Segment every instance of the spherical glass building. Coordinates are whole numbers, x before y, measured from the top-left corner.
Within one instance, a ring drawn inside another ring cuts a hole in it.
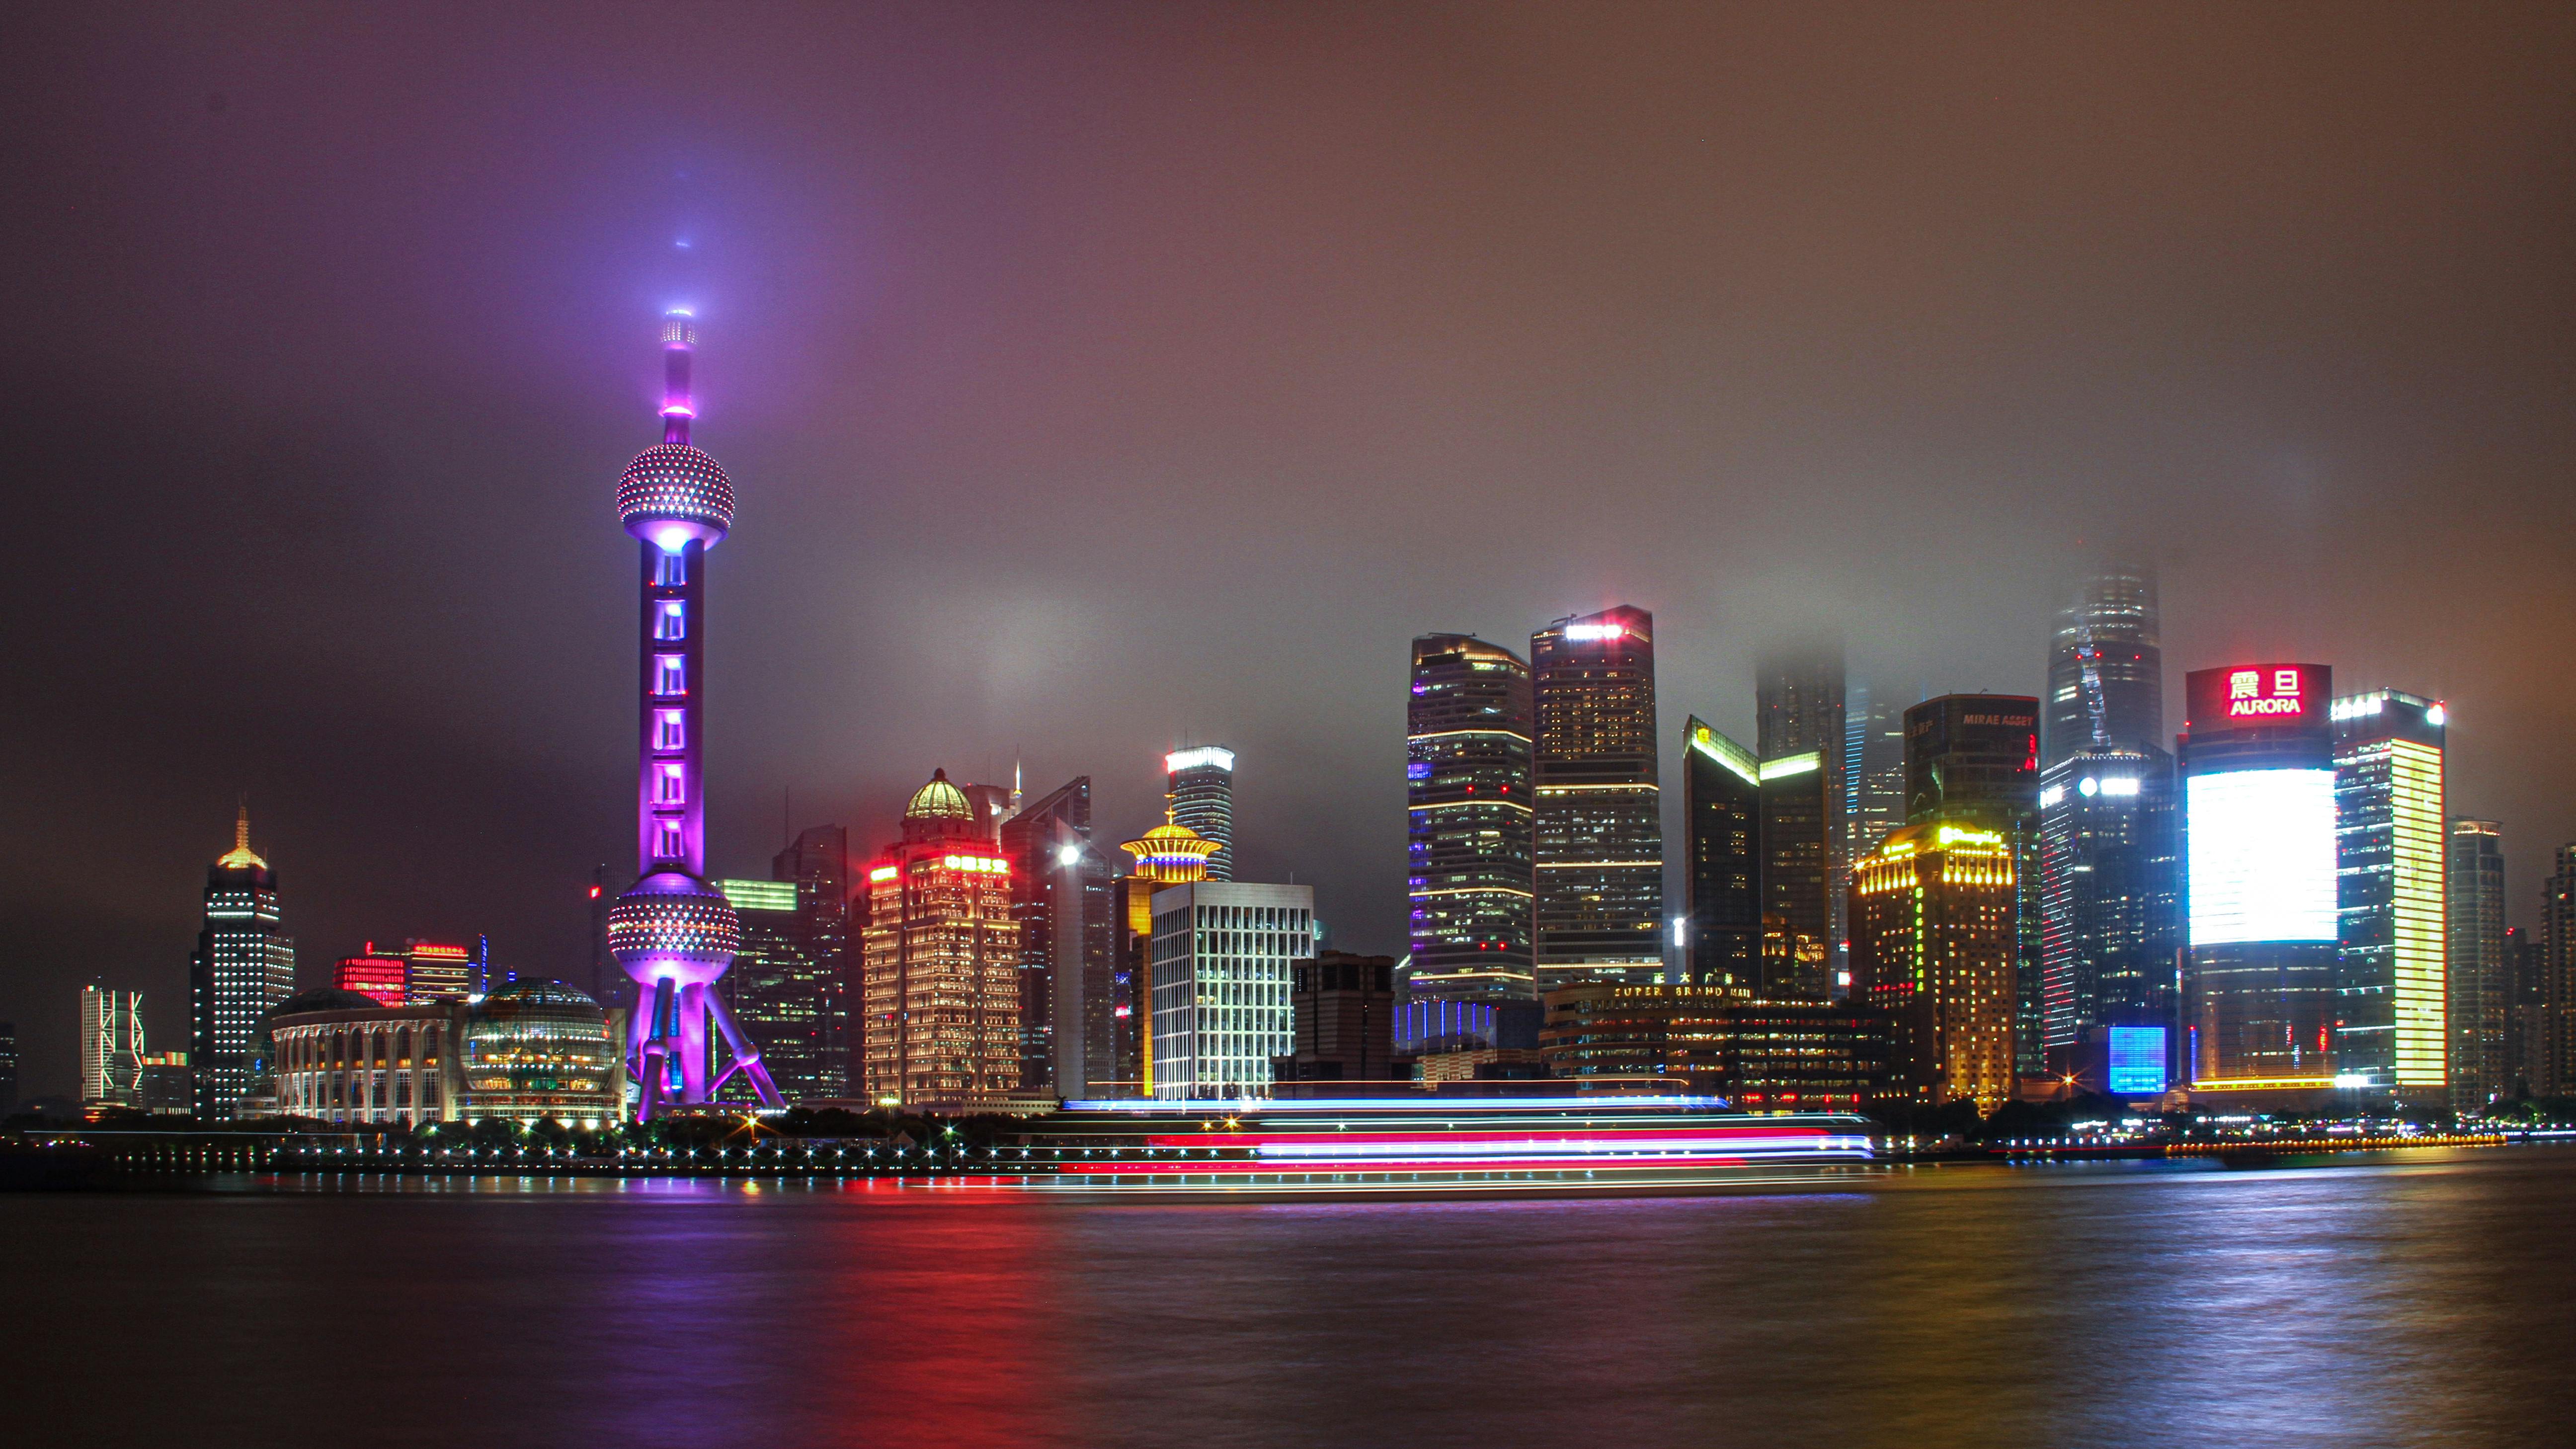
[[[625,1075],[622,1053],[611,1032],[606,1012],[587,994],[555,981],[524,982],[487,995],[469,1010],[462,1040],[463,1115],[468,1121],[495,1117],[524,1122],[552,1119],[574,1126],[596,1127],[617,1118],[623,1106]]]

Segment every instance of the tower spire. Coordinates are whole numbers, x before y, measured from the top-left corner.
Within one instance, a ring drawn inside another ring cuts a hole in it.
[[[666,313],[663,330],[663,343],[665,350],[665,396],[661,411],[666,429],[664,442],[687,446],[694,415],[691,372],[695,341],[693,315],[686,309],[675,308]]]
[[[237,814],[234,848],[220,857],[216,863],[218,868],[230,870],[266,868],[266,862],[251,850],[249,843],[249,829],[246,796],[240,803]]]

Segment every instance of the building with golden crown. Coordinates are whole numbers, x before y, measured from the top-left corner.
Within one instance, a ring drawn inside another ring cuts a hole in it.
[[[1155,892],[1206,880],[1209,860],[1222,846],[1177,823],[1175,814],[1168,810],[1166,822],[1120,847],[1135,858],[1132,873],[1116,881],[1117,956],[1116,1005],[1119,1027],[1119,1081],[1134,1095],[1153,1095],[1152,1036],[1150,1017],[1152,899]]]
[[[1008,1105],[1021,1074],[1019,926],[1013,908],[1012,867],[993,831],[943,769],[911,798],[899,839],[869,866],[865,884],[866,921],[861,930],[862,1077],[864,1095],[876,1104],[939,1111],[995,1110]]]
[[[1852,1000],[1883,1009],[1889,1020],[1893,1048],[1883,1096],[1936,1107],[1961,1098],[1974,1099],[1981,1113],[1991,1113],[2012,1097],[2015,1085],[2016,868],[2013,842],[2005,833],[1933,818],[1896,830],[1852,869],[1848,900]]]

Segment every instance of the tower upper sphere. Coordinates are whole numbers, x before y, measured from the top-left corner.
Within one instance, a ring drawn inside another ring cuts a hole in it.
[[[728,532],[736,506],[733,488],[720,465],[706,452],[686,443],[661,443],[645,450],[632,461],[619,482],[615,499],[621,523],[630,534],[673,552],[694,537],[712,545]]]

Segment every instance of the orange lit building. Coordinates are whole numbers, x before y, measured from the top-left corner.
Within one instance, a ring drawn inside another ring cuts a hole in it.
[[[1020,932],[1013,910],[1010,867],[989,824],[980,821],[965,793],[940,771],[910,800],[899,840],[870,865],[866,878],[866,922],[861,931],[862,1074],[865,1097],[879,1104],[938,1110],[988,1110],[1003,1107],[1020,1080]]]
[[[1889,1020],[1893,1048],[1884,1096],[1936,1106],[1961,1098],[1973,1099],[1982,1113],[1992,1113],[2013,1095],[2016,937],[2014,845],[2006,834],[1935,818],[1896,830],[1853,868],[1848,898],[1852,1000],[1879,1007]]]
[[[1119,930],[1117,961],[1121,1079],[1133,1085],[1133,1095],[1150,1096],[1153,1092],[1149,998],[1153,895],[1159,891],[1208,879],[1208,860],[1222,847],[1182,825],[1167,810],[1167,821],[1120,847],[1136,858],[1132,873],[1116,880]]]

